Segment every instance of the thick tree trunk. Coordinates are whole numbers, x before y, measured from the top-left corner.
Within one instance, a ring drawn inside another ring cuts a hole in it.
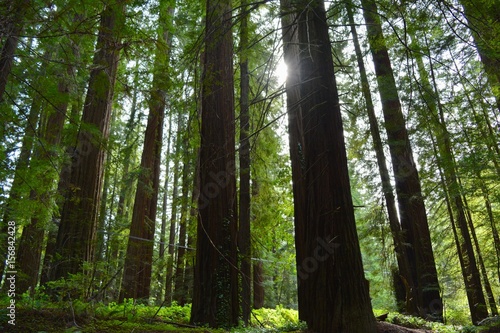
[[[198,202],[199,213],[198,218],[195,272],[191,322],[216,327],[236,326],[238,322],[239,303],[238,296],[238,283],[236,237],[237,229],[237,213],[235,167],[235,130],[232,57],[233,59],[232,40],[231,0],[207,0],[205,49],[203,66],[204,70],[202,82],[202,111],[200,161],[200,194]]]
[[[381,180],[382,189],[386,203],[389,223],[394,245],[398,267],[397,271],[392,273],[396,289],[405,284],[411,288],[415,287],[410,271],[404,236],[402,232],[396,207],[394,193],[390,178],[379,128],[371,95],[369,83],[364,64],[362,52],[359,42],[352,9],[354,4],[348,3],[346,7],[354,45],[361,81],[362,92],[366,103],[366,107],[374,149],[376,154],[377,163]],[[412,313],[412,308],[406,309],[407,304],[411,306],[411,302],[406,302],[409,298],[405,291],[401,293],[399,289],[395,291],[396,300],[398,307],[405,312]]]
[[[407,256],[413,283],[406,292],[411,296],[407,300],[412,303],[406,308],[411,310],[412,314],[424,317],[430,316],[435,320],[441,320],[443,307],[440,292],[427,218],[418,172],[415,164],[395,81],[378,14],[376,3],[372,0],[362,0],[363,14],[367,25],[368,37],[373,58],[382,105],[391,157],[395,178],[396,191],[399,208],[402,233],[406,236],[405,243],[410,244],[406,249]]]
[[[303,146],[301,150],[306,199],[300,201],[303,205],[303,221],[296,220],[296,233],[303,233],[301,241],[296,244],[297,252],[303,258],[298,267],[298,282],[303,288],[299,296],[303,302],[298,311],[306,311],[305,318],[310,329],[319,333],[342,332],[376,332],[376,326],[371,307],[367,281],[364,276],[351,196],[342,123],[325,11],[323,1],[294,1],[299,50],[298,57],[299,93],[301,97],[299,101],[302,117]]]
[[[54,279],[66,277],[68,273],[74,274],[83,272],[83,262],[93,262],[96,236],[97,218],[100,199],[102,188],[103,166],[105,158],[105,140],[108,138],[114,88],[119,58],[120,33],[122,29],[124,18],[125,1],[119,1],[111,5],[107,6],[102,14],[100,27],[92,69],[90,75],[87,93],[82,118],[82,124],[78,135],[75,156],[72,162],[70,186],[71,190],[66,193],[56,245],[56,254],[54,258],[59,258],[54,268]]]

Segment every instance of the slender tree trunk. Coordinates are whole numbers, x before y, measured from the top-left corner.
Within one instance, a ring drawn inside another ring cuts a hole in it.
[[[354,5],[350,2],[346,6],[350,26],[357,60],[360,73],[362,91],[366,103],[366,107],[374,149],[376,154],[377,163],[381,180],[383,194],[386,202],[389,224],[394,244],[398,267],[397,271],[393,274],[394,283],[396,287],[407,284],[411,290],[415,290],[415,286],[410,271],[404,236],[402,232],[396,207],[394,193],[390,178],[379,128],[371,95],[369,83],[358,38],[352,9]],[[395,292],[398,307],[402,310],[409,313],[415,313],[414,304],[410,300],[413,295],[404,293]],[[405,308],[408,304],[409,308]]]
[[[183,306],[187,302],[184,275],[185,277],[185,259],[188,221],[188,213],[189,191],[188,187],[190,180],[189,174],[191,161],[189,160],[190,154],[188,153],[189,149],[187,146],[188,142],[188,134],[184,134],[185,139],[183,144],[185,153],[182,170],[181,209],[181,213],[179,222],[180,226],[179,231],[179,238],[177,250],[177,254],[176,269],[174,279],[175,292],[173,294],[173,298],[179,305]]]
[[[175,243],[177,231],[177,215],[179,200],[178,195],[179,169],[179,164],[181,145],[182,126],[181,122],[182,116],[180,111],[177,118],[177,123],[178,129],[176,137],[174,162],[173,169],[174,174],[173,176],[172,195],[171,214],[168,245],[166,265],[165,294],[166,306],[170,305],[173,298],[174,282],[174,271]]]
[[[253,309],[259,309],[264,307],[264,303],[265,291],[263,284],[264,281],[263,276],[264,272],[263,271],[263,265],[261,261],[256,261],[253,266]]]
[[[405,242],[409,244],[406,250],[413,284],[407,292],[410,296],[409,301],[413,303],[406,308],[416,312],[412,314],[424,317],[430,316],[435,320],[441,320],[443,308],[439,285],[425,207],[418,172],[415,164],[395,81],[375,1],[371,0],[362,0],[363,13],[367,26],[368,38],[373,59],[381,99],[392,163],[394,169],[396,190],[400,216],[401,228],[406,237]]]
[[[303,287],[303,293],[299,294],[303,302],[298,311],[307,311],[305,317],[309,328],[316,332],[376,332],[376,325],[371,306],[367,281],[364,276],[351,196],[343,129],[330,44],[325,10],[323,1],[294,1],[299,50],[298,55],[298,63],[300,107],[302,114],[303,146],[301,150],[306,199],[301,202],[305,219],[301,221],[296,220],[296,232],[303,232],[302,243],[295,244],[303,259],[297,269],[299,282]]]
[[[231,0],[208,0],[206,7],[205,51],[203,63],[201,140],[200,157],[200,193],[198,203],[199,212],[197,230],[196,260],[191,318],[191,322],[216,327],[237,326],[239,310],[236,237],[237,231],[237,212],[235,166],[235,135],[233,65],[231,5]]]
[[[428,117],[426,121],[429,125],[433,135],[436,139],[438,151],[438,161],[442,167],[445,183],[450,200],[457,225],[460,232],[458,236],[460,246],[459,250],[464,259],[464,280],[472,318],[473,322],[476,323],[487,316],[487,312],[486,305],[481,283],[480,274],[477,265],[470,234],[467,224],[467,220],[464,203],[462,199],[462,190],[458,180],[457,168],[453,154],[452,144],[449,133],[447,129],[444,117],[444,111],[441,104],[435,78],[433,62],[429,56],[430,68],[430,72],[425,68],[419,46],[414,43],[412,44],[419,50],[414,55],[418,68],[421,85],[421,92],[428,109]]]
[[[492,316],[498,316],[498,311],[492,288],[489,279],[486,268],[484,262],[481,250],[475,229],[476,229],[474,225],[471,212],[469,207],[468,202],[465,196],[463,196],[463,200],[466,213],[466,217],[468,225],[472,238],[474,244],[475,252],[477,256],[477,263],[479,267],[487,298],[488,304],[490,308]],[[461,185],[460,178],[458,183]]]
[[[169,32],[167,22],[171,22],[171,6],[166,0],[160,3],[160,15],[159,22],[165,22],[159,29],[159,46],[156,51],[153,72],[153,78],[151,95],[149,99],[149,112],[141,161],[141,173],[139,177],[135,199],[129,238],[125,260],[120,299],[129,298],[147,300],[150,295],[150,291],[153,257],[155,226],[159,185],[160,168],[166,96],[169,85],[168,80],[169,40],[172,36]]]
[[[159,254],[159,261],[160,270],[158,270],[157,280],[161,286],[159,289],[157,299],[160,302],[162,302],[166,295],[164,295],[165,287],[162,281],[166,281],[166,276],[164,275],[165,267],[165,252],[166,232],[167,216],[168,194],[169,174],[170,164],[169,162],[171,150],[172,130],[172,113],[169,113],[168,123],[169,125],[169,129],[167,139],[167,148],[165,162],[166,167],[164,184],[163,186],[164,190],[162,204],[161,212],[162,212],[161,220]]]
[[[493,240],[496,256],[497,266],[496,268],[497,272],[497,276],[500,284],[500,237],[498,231],[497,226],[493,212],[489,192],[487,187],[478,168],[474,168],[478,181],[484,201],[485,207],[488,215],[488,219],[490,223]]]
[[[177,250],[177,254],[176,269],[174,279],[175,292],[173,294],[173,298],[179,305],[184,306],[187,302],[186,270],[187,264],[186,259],[186,251],[188,246],[187,242],[188,238],[188,229],[191,212],[188,208],[190,205],[189,190],[189,186],[192,180],[190,176],[191,170],[191,166],[193,162],[193,155],[189,146],[189,139],[191,138],[193,113],[189,113],[189,117],[187,121],[187,127],[182,136],[182,150],[184,153],[182,157],[183,166],[182,169],[181,206],[181,212],[179,222],[180,226],[179,231],[179,238]]]
[[[102,188],[103,167],[105,158],[105,151],[104,144],[109,135],[109,127],[117,68],[119,60],[119,52],[120,36],[124,21],[125,1],[122,0],[107,6],[102,13],[101,22],[92,69],[90,76],[82,118],[82,123],[77,140],[76,155],[72,162],[70,186],[71,190],[66,194],[56,244],[56,254],[54,258],[60,258],[54,267],[55,279],[66,277],[68,273],[74,274],[83,272],[84,261],[93,263],[98,211]]]
[[[28,170],[32,153],[32,149],[40,111],[40,105],[39,100],[34,99],[31,106],[30,111],[27,118],[20,150],[19,156],[17,160],[12,183],[4,210],[2,220],[0,236],[0,282],[4,273],[7,250],[7,241],[8,221],[17,221],[16,213],[14,208],[17,204],[17,201],[27,194],[23,189],[23,186],[25,177],[23,176]]]
[[[240,136],[239,141],[240,145],[239,152],[240,173],[239,214],[239,229],[238,244],[241,263],[240,269],[241,273],[241,306],[244,325],[249,325],[251,310],[251,244],[250,215],[250,158],[249,129],[249,84],[248,61],[248,22],[249,18],[248,3],[244,0],[241,4],[240,43],[240,103]]]

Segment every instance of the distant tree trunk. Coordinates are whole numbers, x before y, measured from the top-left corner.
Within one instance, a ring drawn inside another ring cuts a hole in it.
[[[393,274],[395,288],[404,287],[403,280],[410,286],[415,286],[410,272],[408,259],[406,251],[404,236],[402,232],[396,207],[394,193],[390,178],[381,137],[370,90],[370,87],[364,64],[363,57],[357,34],[352,8],[353,4],[349,2],[346,7],[358,64],[360,74],[362,91],[366,103],[366,107],[374,149],[376,154],[377,163],[381,180],[383,194],[386,202],[389,224],[394,244],[398,267],[397,271]],[[395,293],[397,305],[402,311],[411,312],[411,309],[406,309],[407,301],[406,292],[399,292],[399,288]]]
[[[304,302],[298,310],[308,312],[305,316],[309,329],[319,333],[342,332],[376,332],[376,325],[371,306],[367,281],[364,275],[351,195],[342,122],[325,10],[323,1],[294,1],[299,49],[298,56],[300,107],[302,114],[303,145],[301,149],[306,199],[301,202],[305,219],[301,221],[296,220],[296,232],[303,232],[302,243],[296,243],[297,252],[304,258],[297,268],[298,282],[304,288],[299,295],[299,302]]]
[[[261,261],[256,261],[253,266],[253,309],[259,309],[264,307],[264,301],[265,291],[263,285],[264,280],[263,277],[263,265]]]
[[[175,244],[177,229],[177,214],[179,202],[178,193],[178,186],[180,174],[179,169],[181,145],[182,127],[182,113],[180,110],[177,117],[177,124],[178,128],[176,136],[173,171],[174,173],[173,177],[172,192],[171,216],[170,221],[169,238],[167,246],[166,274],[165,281],[165,305],[170,306],[173,298],[174,282],[174,270]]]
[[[119,56],[120,35],[124,20],[125,1],[121,0],[107,6],[102,13],[99,34],[87,91],[82,118],[82,124],[78,135],[75,156],[72,162],[70,188],[66,196],[63,208],[59,230],[56,242],[56,254],[54,258],[60,258],[54,268],[54,279],[64,278],[70,273],[74,274],[83,272],[83,262],[93,262],[96,237],[97,217],[102,188],[103,167],[105,158],[105,141],[108,137],[113,96]]]
[[[498,316],[498,311],[495,299],[489,278],[487,272],[480,247],[478,237],[477,239],[476,229],[474,225],[471,212],[469,207],[468,202],[464,195],[463,198],[467,219],[467,221],[472,238],[474,244],[475,252],[477,256],[477,261],[480,271],[482,278],[483,283],[491,313],[492,316]]]
[[[187,302],[186,297],[186,291],[184,278],[185,272],[185,259],[188,221],[188,213],[189,191],[188,187],[190,178],[189,175],[190,171],[189,150],[187,146],[188,142],[184,139],[185,154],[182,171],[181,206],[181,212],[179,222],[180,226],[179,231],[179,238],[177,250],[177,254],[176,267],[174,279],[175,292],[173,294],[173,298],[179,305],[183,306]],[[184,136],[187,139],[187,135]]]
[[[208,325],[212,327],[237,326],[239,309],[236,237],[237,233],[237,214],[235,164],[235,135],[233,67],[231,0],[208,0],[206,7],[205,51],[203,64],[201,140],[200,157],[200,193],[198,203],[199,210],[197,232],[196,258],[191,319],[192,323]]]
[[[170,164],[169,162],[171,150],[172,130],[172,113],[169,113],[168,123],[169,125],[169,129],[167,137],[167,142],[166,159],[165,166],[166,164],[165,178],[163,187],[164,189],[161,212],[162,212],[161,221],[159,245],[159,263],[160,269],[158,270],[157,281],[159,281],[160,288],[157,294],[157,298],[158,302],[162,303],[166,296],[164,293],[165,289],[164,281],[166,280],[165,271],[165,256],[167,213],[168,198],[169,194],[168,192],[169,176]]]
[[[38,189],[31,189],[30,198],[45,205],[33,215],[29,224],[24,226],[19,244],[18,255],[19,270],[24,274],[19,280],[17,286],[17,291],[20,295],[29,289],[32,296],[38,282],[45,232],[49,225],[52,219],[52,206],[53,194],[59,172],[58,151],[60,151],[60,144],[68,106],[69,94],[70,87],[68,78],[73,74],[74,69],[71,64],[66,70],[68,77],[63,77],[56,86],[59,94],[58,100],[53,102],[54,109],[50,110],[46,120],[46,125],[39,138],[43,146],[37,145],[34,154],[34,158],[38,161],[48,165],[48,170],[39,171],[35,170],[33,171],[40,173]]]
[[[189,146],[189,140],[191,136],[191,126],[193,114],[189,112],[189,117],[187,121],[187,126],[182,136],[182,149],[183,153],[182,160],[183,164],[182,171],[181,204],[181,212],[179,222],[180,226],[179,231],[179,238],[177,250],[176,271],[175,270],[174,282],[175,290],[173,294],[173,298],[179,305],[184,306],[187,302],[187,293],[188,289],[186,283],[186,267],[188,266],[186,260],[186,251],[188,246],[187,242],[188,238],[188,229],[191,212],[189,208],[192,203],[189,197],[189,186],[192,180],[190,175],[191,171],[191,165],[193,162],[193,155]]]
[[[284,54],[284,58],[288,71],[286,82],[286,99],[288,118],[288,123],[290,154],[292,169],[292,175],[294,206],[295,244],[305,244],[305,234],[304,227],[306,223],[305,210],[305,188],[303,147],[304,147],[302,124],[302,112],[300,102],[299,79],[299,62],[298,58],[299,52],[297,29],[297,14],[293,9],[290,0],[280,0],[281,18]],[[309,312],[307,303],[308,299],[304,285],[299,283],[297,287],[298,289],[298,299],[299,319],[303,321],[307,320],[306,316]],[[306,258],[302,247],[296,247],[296,260],[298,268]]]
[[[53,259],[56,252],[56,245],[58,230],[59,218],[66,194],[69,189],[71,174],[71,161],[69,157],[74,154],[74,147],[66,147],[65,151],[66,157],[61,167],[56,193],[61,197],[56,202],[58,209],[53,214],[52,219],[52,223],[49,227],[42,268],[42,273],[40,279],[40,285],[45,285],[46,283],[55,279],[54,275],[55,273],[53,269],[54,261]],[[80,116],[80,108],[76,105],[80,105],[79,96],[75,96],[72,100],[71,111],[69,115],[69,124],[75,125],[79,122]],[[72,134],[73,140],[66,140],[69,142],[76,141],[76,134]]]
[[[184,276],[184,281],[185,299],[188,304],[192,302],[193,289],[194,273],[194,256],[195,258],[194,246],[196,242],[196,238],[188,232],[187,235],[187,248],[190,252],[186,253]],[[198,149],[196,153],[195,164],[195,168],[193,176],[193,189],[191,198],[191,202],[189,218],[190,224],[197,219],[197,215],[198,211],[196,206],[199,199],[200,177],[200,155]]]
[[[458,250],[464,259],[462,262],[465,266],[463,271],[467,274],[463,276],[470,309],[473,322],[475,323],[487,317],[487,313],[486,304],[481,284],[480,273],[478,269],[466,216],[465,207],[462,197],[462,189],[459,183],[450,134],[447,129],[444,117],[444,111],[441,104],[434,72],[434,66],[431,57],[429,57],[430,71],[425,68],[421,54],[421,49],[414,41],[413,45],[417,50],[414,54],[418,69],[421,85],[421,93],[428,109],[428,117],[426,121],[435,137],[438,150],[438,161],[442,167],[443,174],[445,182],[443,185],[448,189],[448,194],[457,225],[461,233],[457,235],[460,245]]]
[[[412,278],[413,286],[409,285],[406,293],[410,295],[407,299],[411,303],[407,307],[411,314],[423,317],[430,317],[435,320],[441,320],[443,308],[429,229],[424,201],[422,196],[420,181],[406,127],[395,81],[375,1],[371,0],[362,0],[363,13],[367,26],[368,38],[373,59],[381,99],[392,163],[394,171],[396,191],[399,208],[401,227],[403,233],[406,237],[405,241],[408,245],[406,251]]]
[[[24,134],[21,144],[20,152],[16,164],[14,174],[14,178],[12,182],[7,201],[3,212],[0,236],[0,282],[4,274],[5,268],[7,249],[7,240],[8,222],[17,220],[15,212],[13,208],[22,197],[27,194],[23,189],[24,179],[24,175],[28,170],[32,153],[33,144],[35,137],[40,110],[40,106],[39,99],[34,98],[27,118],[25,127],[23,132]]]
[[[488,189],[482,177],[480,170],[475,167],[475,171],[481,191],[488,216],[489,223],[490,223],[493,240],[496,255],[497,267],[496,266],[497,272],[497,276],[500,283],[500,239],[491,203],[490,196]]]
[[[166,98],[166,93],[168,89],[168,65],[170,46],[169,39],[172,38],[168,25],[172,20],[170,7],[167,1],[160,1],[160,22],[164,23],[159,27],[158,38],[158,47],[155,54],[155,61],[153,67],[153,78],[151,94],[149,98],[149,112],[141,161],[141,172],[139,176],[134,204],[132,219],[123,272],[122,287],[119,300],[120,302],[127,298],[147,301],[150,295],[150,291],[153,257],[155,226],[159,185],[163,132]]]
[[[240,173],[239,214],[239,226],[238,245],[241,264],[240,268],[241,272],[241,306],[244,325],[249,325],[251,310],[251,241],[250,218],[250,162],[249,123],[249,90],[248,53],[248,22],[249,18],[248,5],[247,1],[243,0],[241,4],[240,43],[240,97],[240,136],[239,141],[240,145],[239,152]]]

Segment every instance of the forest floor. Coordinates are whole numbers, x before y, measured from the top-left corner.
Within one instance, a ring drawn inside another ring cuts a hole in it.
[[[377,325],[377,332],[380,333],[425,333],[432,332],[434,331],[423,329],[416,329],[408,328],[401,326],[389,323],[383,322],[378,322]]]
[[[121,305],[90,309],[89,307],[80,308],[76,307],[28,308],[18,308],[15,314],[15,325],[9,324],[6,309],[3,304],[0,308],[0,332],[5,333],[160,333],[279,333],[283,332],[298,333],[312,333],[303,330],[303,325],[299,324],[296,317],[288,316],[293,311],[281,308],[273,309],[267,309],[255,315],[255,321],[259,323],[259,327],[235,328],[230,331],[189,326],[189,308],[176,306],[166,308],[163,314],[152,307],[136,307],[129,309]],[[381,321],[377,322],[378,333],[500,333],[500,326],[487,328],[472,326],[457,326],[445,325],[438,323],[426,322],[422,319],[390,313],[388,319],[394,323]],[[500,325],[500,320],[496,320],[496,325]]]

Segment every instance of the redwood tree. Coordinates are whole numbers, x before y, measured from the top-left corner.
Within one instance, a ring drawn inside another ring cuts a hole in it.
[[[297,26],[298,56],[298,86],[300,97],[298,101],[302,113],[301,122],[303,145],[297,147],[303,175],[304,189],[305,198],[300,200],[303,220],[295,219],[296,233],[303,233],[296,244],[297,251],[302,260],[298,265],[298,282],[303,289],[299,294],[299,311],[307,314],[299,316],[305,319],[310,329],[319,333],[336,332],[376,332],[376,327],[370,301],[367,281],[364,274],[354,216],[340,109],[324,3],[320,0],[308,1],[293,1],[296,20],[292,24]],[[298,145],[300,140],[289,140]],[[282,12],[289,9],[283,6],[282,1]],[[290,135],[297,134],[291,130]]]
[[[216,327],[237,326],[239,308],[236,239],[236,222],[237,215],[235,169],[235,132],[233,78],[233,56],[231,28],[231,0],[207,0],[206,8],[205,50],[203,60],[200,165],[200,192],[198,202],[198,215],[196,257],[191,322]]]
[[[404,234],[404,243],[408,245],[405,251],[409,265],[412,279],[405,281],[407,297],[407,312],[424,317],[430,315],[435,319],[441,319],[443,307],[440,292],[427,218],[418,171],[415,164],[396,84],[376,4],[374,0],[362,0],[363,13],[367,27],[368,38],[373,59],[382,106],[389,147],[395,178],[395,184],[400,216],[401,228]]]
[[[63,207],[59,229],[56,242],[56,254],[54,258],[59,261],[54,266],[55,279],[66,277],[69,272],[73,274],[83,272],[83,262],[92,262],[94,258],[94,252],[98,212],[102,188],[105,154],[105,142],[109,135],[109,129],[114,89],[119,58],[120,44],[120,35],[123,30],[125,15],[125,0],[107,2],[101,16],[99,33],[85,100],[81,125],[77,138],[77,143],[71,169],[70,190],[66,195]]]
[[[159,185],[161,154],[166,97],[166,92],[168,88],[168,67],[169,41],[171,34],[168,29],[169,15],[171,21],[172,8],[175,1],[160,1],[160,25],[158,34],[159,40],[154,63],[152,89],[149,101],[149,112],[145,135],[144,144],[141,160],[141,169],[136,192],[129,238],[126,255],[122,283],[122,289],[120,293],[120,302],[125,298],[148,299],[150,295],[150,290],[154,244],[155,225]]]

